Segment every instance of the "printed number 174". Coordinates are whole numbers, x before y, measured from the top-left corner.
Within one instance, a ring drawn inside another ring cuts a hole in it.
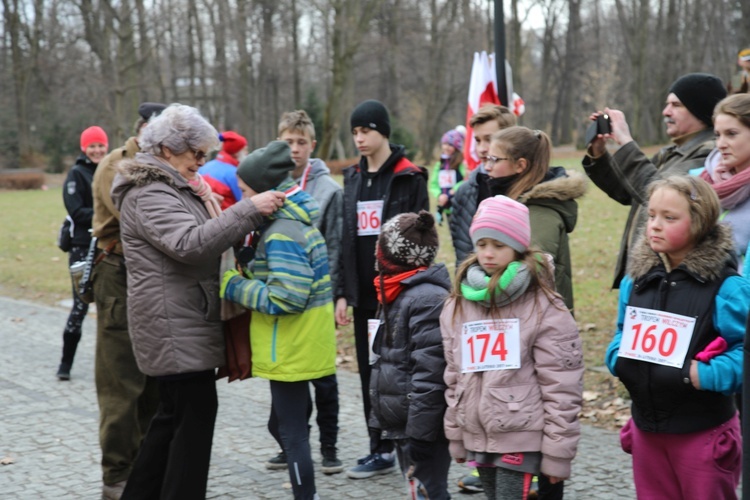
[[[488,348],[491,342],[492,335],[488,333],[482,333],[469,338],[468,341],[470,348],[471,363],[481,363],[485,362]],[[501,361],[505,361],[508,352],[505,346],[505,336],[504,332],[498,332],[495,340],[490,351],[491,355],[498,356]],[[477,348],[481,348],[479,360],[475,360],[475,353]]]

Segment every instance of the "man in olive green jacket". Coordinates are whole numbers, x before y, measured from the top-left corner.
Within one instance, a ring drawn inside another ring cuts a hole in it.
[[[647,213],[644,209],[648,184],[658,179],[677,174],[688,174],[689,170],[702,167],[706,158],[714,146],[712,116],[715,105],[727,95],[723,82],[716,76],[703,73],[691,73],[678,78],[670,87],[662,113],[667,134],[672,140],[673,144],[662,149],[650,160],[641,150],[630,134],[629,126],[622,111],[608,108],[603,109],[611,120],[611,133],[597,135],[590,144],[582,163],[589,178],[611,198],[623,205],[631,205],[626,225],[621,241],[613,288],[618,288],[625,273],[628,252],[644,228]],[[620,147],[613,156],[606,149],[606,140],[612,138]],[[591,115],[592,120],[602,113],[598,112]]]

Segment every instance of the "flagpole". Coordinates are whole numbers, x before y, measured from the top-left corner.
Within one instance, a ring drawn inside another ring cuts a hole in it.
[[[495,60],[497,83],[497,94],[502,104],[510,108],[512,105],[508,90],[505,69],[506,52],[504,22],[504,9],[503,0],[494,0],[494,36]]]

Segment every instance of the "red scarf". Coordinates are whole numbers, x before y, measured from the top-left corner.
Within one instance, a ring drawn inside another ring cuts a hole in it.
[[[217,154],[216,159],[222,162],[232,165],[236,167],[239,165],[239,160],[238,160],[232,156],[223,151],[222,151]]]
[[[403,290],[404,286],[400,283],[404,280],[428,268],[423,266],[415,269],[397,274],[385,276],[382,276],[384,288],[386,305],[393,302]],[[375,276],[374,283],[378,301],[382,304],[383,295],[381,292],[381,280],[380,276]]]

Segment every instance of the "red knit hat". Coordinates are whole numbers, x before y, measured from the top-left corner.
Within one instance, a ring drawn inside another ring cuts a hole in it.
[[[88,146],[94,143],[101,143],[108,149],[108,138],[106,132],[101,128],[97,126],[92,126],[82,131],[80,138],[80,143],[81,151],[84,152]]]
[[[230,155],[234,155],[241,150],[247,145],[247,141],[244,137],[237,133],[232,131],[227,131],[220,133],[219,138],[222,143],[222,151]]]

